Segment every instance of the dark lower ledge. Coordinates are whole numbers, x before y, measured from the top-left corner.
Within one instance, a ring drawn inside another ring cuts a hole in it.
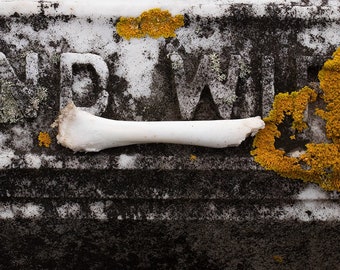
[[[0,171],[0,269],[170,269],[337,269],[339,260],[340,206],[338,194],[325,192],[312,185],[279,177],[274,173],[252,169],[236,170],[228,169],[200,170],[188,169],[166,170],[126,170],[116,169],[94,170],[34,169],[14,169]]]
[[[106,221],[71,219],[50,219],[34,220],[16,219],[14,220],[0,220],[0,269],[7,269],[248,269],[338,269],[340,257],[339,246],[340,224],[336,222],[316,222],[308,223],[290,220],[278,221],[190,221]]]

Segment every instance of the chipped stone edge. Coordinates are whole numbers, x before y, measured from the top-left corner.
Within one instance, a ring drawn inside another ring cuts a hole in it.
[[[114,205],[113,201],[108,200],[100,201],[94,201],[80,204],[74,201],[65,201],[61,204],[56,203],[54,209],[50,209],[42,203],[28,202],[29,203],[0,202],[0,220],[12,220],[18,218],[29,220],[35,220],[53,217],[59,219],[88,219],[106,221],[111,220],[124,221],[122,220],[157,221],[170,221],[179,220],[196,221],[200,220],[213,221],[230,221],[234,222],[253,221],[285,221],[292,220],[302,222],[312,222],[316,221],[329,222],[340,222],[340,206],[337,200],[299,200],[290,203],[284,202],[278,206],[264,205],[256,202],[252,211],[245,211],[244,206],[238,207],[232,205],[220,205],[218,202],[212,201],[207,202],[197,201],[197,206],[195,211],[190,210],[190,214],[186,211],[179,211],[176,207],[169,209],[159,209],[152,207],[153,203],[146,203],[139,211],[137,206],[133,204],[128,206],[123,209],[112,211]],[[183,205],[178,206],[183,210]],[[144,206],[150,205],[150,208]]]
[[[31,153],[20,155],[16,155],[11,150],[0,155],[7,162],[0,162],[0,170],[17,169],[97,169],[104,170],[108,169],[131,170],[185,170],[189,169],[200,170],[219,170],[242,171],[246,169],[253,171],[265,171],[262,167],[254,162],[253,158],[245,156],[241,157],[229,156],[224,156],[198,155],[195,160],[191,160],[190,155],[186,156],[159,156],[136,154],[128,154],[124,153],[117,155],[102,154],[97,156],[90,160],[85,157],[39,154]]]
[[[63,0],[58,1],[52,0],[47,0],[43,1],[37,0],[0,0],[0,15],[8,16],[16,12],[22,14],[41,14],[53,16],[60,15],[72,15],[80,17],[93,16],[93,17],[104,16],[137,16],[142,12],[149,9],[157,7],[169,10],[172,14],[185,13],[191,13],[201,16],[212,16],[216,17],[232,15],[234,7],[245,6],[249,7],[250,15],[254,17],[271,16],[270,11],[268,13],[268,7],[273,7],[278,17],[285,18],[303,18],[317,20],[317,19],[338,20],[340,12],[339,10],[340,2],[329,0],[327,5],[321,5],[307,4],[300,1],[291,1],[243,0],[217,0],[213,1],[205,0],[186,0],[188,1],[174,0],[170,1],[164,0],[143,0],[145,1],[135,0],[128,1],[120,0],[111,1],[103,0],[91,1]]]

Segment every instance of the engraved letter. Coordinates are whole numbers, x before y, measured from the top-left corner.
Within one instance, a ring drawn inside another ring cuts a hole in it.
[[[187,78],[182,57],[175,51],[169,53],[175,77],[175,83],[181,114],[184,119],[193,119],[195,109],[199,102],[201,94],[205,86],[208,85],[214,102],[217,105],[220,116],[226,119],[230,118],[232,111],[233,104],[236,98],[236,93],[235,95],[240,70],[239,65],[241,57],[238,55],[231,55],[227,77],[223,74],[220,68],[219,55],[215,53],[209,55],[204,55],[199,64],[196,73],[190,82]]]
[[[29,118],[36,117],[40,102],[45,99],[45,93],[43,93],[43,88],[37,87],[39,71],[38,68],[38,54],[34,53],[30,53],[26,55],[26,83],[21,82],[4,54],[0,52],[0,123],[13,123],[25,117]]]
[[[306,86],[308,83],[308,68],[313,62],[313,58],[310,56],[297,56],[296,59],[297,80],[296,85],[297,83],[297,88],[300,88]]]
[[[77,53],[62,53],[60,62],[61,68],[61,82],[60,105],[60,109],[64,108],[68,103],[70,101],[72,101],[73,93],[72,94],[73,73],[72,68],[74,64],[91,64],[96,71],[99,77],[100,82],[99,83],[102,90],[96,102],[93,106],[89,107],[82,107],[82,109],[96,115],[100,115],[106,110],[108,103],[108,92],[105,90],[106,88],[109,75],[109,71],[107,66],[103,59],[98,55],[87,53],[83,54]]]
[[[274,58],[271,56],[264,56],[262,59],[262,82],[261,80],[262,86],[262,115],[263,117],[268,116],[269,112],[271,109],[274,99],[275,94],[274,83]]]

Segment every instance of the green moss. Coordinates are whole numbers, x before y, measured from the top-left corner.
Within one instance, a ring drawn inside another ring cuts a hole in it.
[[[209,55],[209,56],[211,63],[211,69],[217,76],[218,81],[222,81],[226,80],[226,75],[222,72],[220,62],[220,57],[215,53],[213,53]]]
[[[30,106],[26,109],[26,113],[32,117],[36,117],[39,109],[39,104],[47,99],[47,88],[39,86],[37,86],[36,89],[36,94],[34,97],[30,98]]]
[[[24,118],[29,118],[36,117],[39,109],[39,104],[44,101],[47,97],[47,89],[43,87],[39,86],[33,86],[33,95],[22,94],[20,90],[23,86],[19,85],[13,83],[8,81],[0,80],[0,123],[15,123]]]
[[[14,123],[21,119],[23,115],[14,96],[13,95],[14,90],[15,92],[15,88],[12,83],[1,80],[0,81],[0,123]]]

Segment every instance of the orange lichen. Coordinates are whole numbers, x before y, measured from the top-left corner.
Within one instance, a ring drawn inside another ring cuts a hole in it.
[[[41,147],[43,146],[47,148],[50,147],[51,142],[51,138],[49,134],[46,132],[39,132],[38,139],[40,148]]]
[[[121,36],[126,39],[136,38],[140,38],[148,36],[152,38],[158,38],[162,37],[167,38],[176,36],[175,31],[178,28],[184,26],[184,16],[180,15],[172,16],[168,10],[162,10],[158,8],[154,8],[144,12],[138,17],[121,17],[119,21],[116,26],[117,33]]]
[[[333,59],[325,62],[323,69],[319,73],[320,86],[323,91],[323,99],[327,105],[325,110],[318,110],[317,112],[320,116],[326,120],[326,133],[328,137],[332,139],[334,143],[340,143],[340,47],[333,55]]]
[[[317,97],[317,93],[312,89],[305,87],[297,92],[278,94],[275,98],[272,109],[268,117],[264,119],[266,125],[265,129],[259,131],[254,140],[254,144],[255,149],[251,152],[257,162],[267,169],[276,171],[282,176],[316,183],[326,190],[336,190],[340,191],[340,48],[334,53],[333,59],[327,60],[319,74],[320,86],[323,92],[320,98],[322,98],[326,104],[326,109],[317,109],[315,113],[326,121],[326,134],[331,143],[326,142],[317,144],[313,142],[306,144],[306,151],[298,157],[287,156],[284,150],[275,148],[275,139],[281,136],[278,126],[283,121],[286,116],[292,116],[293,120],[292,127],[294,131],[301,132],[308,127],[307,123],[303,120],[305,111],[308,104],[315,101]],[[294,135],[289,139],[295,139]]]
[[[126,39],[135,38],[141,38],[145,36],[140,27],[140,18],[126,17],[121,17],[119,22],[117,24],[116,28],[119,35]]]
[[[196,161],[197,160],[197,156],[193,154],[190,155],[190,160],[192,161]]]
[[[284,260],[282,256],[280,255],[273,255],[273,258],[275,262],[279,263],[283,263],[283,259]]]

